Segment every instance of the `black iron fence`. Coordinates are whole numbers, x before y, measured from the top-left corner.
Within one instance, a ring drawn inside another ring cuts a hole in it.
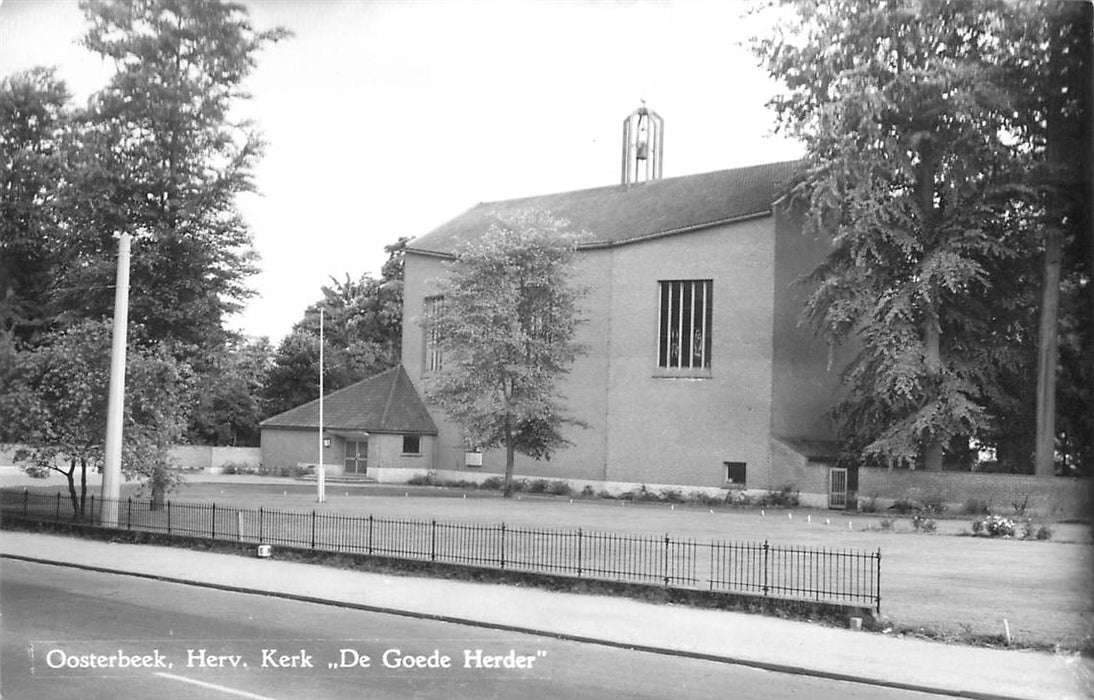
[[[745,593],[774,598],[811,600],[872,606],[880,612],[881,552],[718,541],[706,542],[671,537],[607,533],[579,529],[561,530],[414,519],[390,519],[332,513],[235,508],[206,503],[155,502],[130,498],[118,501],[89,498],[79,519],[67,494],[49,495],[22,490],[0,490],[0,511],[5,517],[34,522],[81,522],[91,526],[260,544],[280,545],[341,553],[350,553],[612,581],[658,584],[673,588]]]

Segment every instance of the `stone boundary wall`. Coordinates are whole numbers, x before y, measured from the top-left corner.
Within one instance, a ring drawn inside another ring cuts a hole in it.
[[[993,513],[1010,514],[1015,512],[1014,504],[1026,503],[1028,514],[1054,519],[1087,518],[1094,516],[1094,479],[1063,477],[1044,478],[1026,475],[968,472],[933,472],[863,468],[859,472],[858,501],[875,497],[879,506],[901,498],[938,499],[946,503],[950,513],[959,513],[966,502],[975,499],[988,505]]]
[[[246,465],[257,469],[261,462],[261,452],[259,447],[224,447],[177,445],[171,449],[170,455],[178,460],[180,466],[184,469],[204,469],[221,468],[228,464]],[[23,446],[12,444],[1,444],[0,449],[0,466],[15,466],[15,453]]]
[[[179,461],[179,465],[184,469],[220,469],[229,464],[245,466],[257,469],[261,463],[261,450],[257,447],[223,447],[180,445],[171,448],[171,456]]]

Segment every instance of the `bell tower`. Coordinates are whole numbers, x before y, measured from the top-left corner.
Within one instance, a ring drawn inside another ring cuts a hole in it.
[[[647,109],[643,99],[641,106],[627,117],[623,123],[623,146],[621,176],[623,186],[661,179],[662,175],[663,136],[664,129],[663,120],[655,111]]]

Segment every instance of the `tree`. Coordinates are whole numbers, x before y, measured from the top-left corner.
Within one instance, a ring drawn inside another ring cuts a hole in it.
[[[59,185],[64,179],[66,140],[70,120],[69,93],[51,69],[37,68],[4,78],[0,85],[0,150],[3,166],[0,170],[0,333],[10,333],[22,343],[31,342],[48,327],[51,314],[45,303],[54,261],[57,226],[56,199]]]
[[[91,26],[82,41],[88,49],[115,63],[116,71],[107,88],[94,95],[79,122],[79,147],[73,154],[63,203],[66,219],[60,246],[59,280],[53,294],[55,306],[75,318],[110,318],[115,234],[126,230],[133,235],[131,285],[143,291],[130,302],[131,335],[146,342],[171,341],[174,354],[200,368],[208,353],[226,340],[222,322],[250,293],[244,282],[255,271],[250,233],[236,208],[235,195],[252,189],[251,171],[262,150],[262,142],[250,123],[231,121],[231,107],[248,96],[241,87],[262,47],[288,35],[283,29],[260,32],[250,26],[244,6],[205,0],[81,0]]]
[[[1034,179],[1041,194],[1043,213],[1039,222],[1044,249],[1037,366],[1035,474],[1049,477],[1055,473],[1056,456],[1063,446],[1064,461],[1076,451],[1068,443],[1080,442],[1077,450],[1082,457],[1094,456],[1094,441],[1089,414],[1094,405],[1090,395],[1094,381],[1094,359],[1084,363],[1064,355],[1065,366],[1079,375],[1068,394],[1075,395],[1074,387],[1085,388],[1085,406],[1073,416],[1086,415],[1087,425],[1065,427],[1061,441],[1057,431],[1057,372],[1061,357],[1060,336],[1069,331],[1074,344],[1094,355],[1090,311],[1061,315],[1061,303],[1068,303],[1061,285],[1078,288],[1080,297],[1094,309],[1094,293],[1083,295],[1081,287],[1089,285],[1094,268],[1086,265],[1094,249],[1086,233],[1090,230],[1089,201],[1093,194],[1090,170],[1092,101],[1091,5],[1085,2],[1041,2],[1025,26],[1026,36],[1020,45],[1033,47],[1033,56],[1019,56],[1024,63],[1042,69],[1032,73],[1033,82],[1022,84],[1026,119],[1023,136],[1038,161]],[[1071,350],[1065,339],[1064,352]]]
[[[844,372],[847,395],[834,412],[841,437],[854,459],[941,470],[946,446],[967,446],[970,438],[997,433],[1002,411],[1015,406],[1006,382],[1022,369],[1030,331],[1016,300],[1026,292],[1011,282],[1031,276],[1026,264],[1037,247],[1035,233],[1043,202],[1025,175],[1039,155],[1023,137],[1026,115],[1017,111],[1016,85],[1044,85],[1046,53],[1031,43],[1015,48],[1033,14],[1032,6],[986,0],[962,2],[896,0],[880,5],[862,0],[827,2],[792,0],[776,3],[789,11],[772,36],[753,45],[768,72],[786,86],[786,92],[772,100],[779,128],[802,140],[808,153],[790,191],[793,198],[807,206],[806,229],[832,239],[832,252],[807,280],[813,286],[804,312],[833,346],[855,339],[862,349]],[[1017,50],[1028,51],[1024,65],[1011,60]]]
[[[259,423],[263,416],[260,397],[272,364],[273,350],[265,337],[246,341],[230,337],[223,349],[218,352],[209,371],[199,378],[196,394],[197,400],[187,432],[188,439],[191,443],[230,446],[258,446],[260,436]]]
[[[265,415],[275,415],[318,397],[319,347],[319,317],[321,308],[324,314],[324,382],[326,390],[333,391],[366,378],[398,364],[401,358],[403,257],[407,238],[402,238],[384,248],[388,255],[378,280],[367,274],[354,281],[347,273],[343,282],[331,277],[332,284],[321,288],[323,299],[307,309],[304,318],[295,324],[291,333],[279,344],[263,393]]]
[[[498,216],[479,241],[463,245],[449,269],[450,276],[439,285],[445,304],[429,323],[437,329],[444,366],[430,381],[427,396],[462,428],[469,446],[479,449],[506,448],[504,495],[511,496],[516,451],[540,460],[568,443],[562,432],[565,425],[582,425],[566,413],[557,395],[556,384],[583,349],[573,339],[580,320],[577,306],[582,293],[573,280],[572,263],[577,237],[568,231],[568,223],[541,210],[527,210]]]
[[[87,471],[102,466],[110,366],[111,336],[109,323],[86,321],[52,335],[39,347],[14,354],[3,392],[5,407],[18,407],[7,419],[7,437],[28,447],[17,459],[36,468],[54,470],[65,476],[75,518],[86,518]],[[155,499],[160,499],[177,481],[167,459],[167,450],[178,438],[184,423],[188,380],[187,371],[163,348],[142,349],[130,346],[127,358],[127,388],[123,427],[126,439],[123,455],[123,471],[145,477]]]

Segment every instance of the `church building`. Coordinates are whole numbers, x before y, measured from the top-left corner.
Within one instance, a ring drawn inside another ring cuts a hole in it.
[[[368,444],[367,475],[380,481],[404,481],[413,474],[431,472],[441,479],[481,480],[504,472],[504,450],[470,453],[459,427],[424,399],[423,386],[444,363],[426,323],[431,308],[444,303],[436,285],[460,243],[480,237],[499,214],[536,207],[569,222],[572,230],[589,232],[576,252],[577,280],[586,288],[577,340],[587,349],[558,387],[570,414],[588,426],[568,429],[571,445],[541,462],[517,455],[516,477],[568,480],[573,487],[624,491],[636,487],[770,490],[789,484],[827,504],[832,478],[846,491],[845,474],[831,466],[834,450],[826,414],[839,390],[838,361],[829,369],[828,347],[798,322],[805,292],[795,282],[814,268],[827,252],[827,242],[803,235],[800,220],[780,196],[780,187],[792,174],[795,162],[775,163],[662,179],[663,123],[657,114],[643,106],[624,120],[620,183],[611,186],[480,204],[407,244],[405,259],[402,364],[388,381],[367,380],[335,394],[375,405],[383,403],[360,395],[399,387],[398,404],[385,406],[390,415],[406,416],[405,424],[380,426],[383,410],[342,429],[347,438],[331,440],[329,464],[346,465],[351,441],[355,459],[365,435],[387,436],[384,441],[409,440],[417,455]],[[278,462],[273,445],[295,464],[298,455],[287,448],[294,434],[311,446],[317,438],[313,402],[263,422],[263,462]]]

